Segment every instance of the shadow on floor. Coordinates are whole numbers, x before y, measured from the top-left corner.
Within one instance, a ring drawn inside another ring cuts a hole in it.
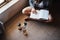
[[[0,35],[0,40],[6,40],[6,36],[5,33],[4,33]]]

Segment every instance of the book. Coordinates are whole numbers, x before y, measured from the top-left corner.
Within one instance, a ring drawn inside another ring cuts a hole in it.
[[[49,10],[42,9],[40,10],[35,11],[38,13],[32,13],[31,11],[30,18],[35,19],[39,19],[48,20]]]

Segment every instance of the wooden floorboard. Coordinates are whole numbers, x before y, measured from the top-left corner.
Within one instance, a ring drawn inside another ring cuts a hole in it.
[[[22,14],[20,14],[18,15],[12,19],[11,18],[11,22],[10,20],[6,25],[5,37],[4,35],[1,39],[2,40],[60,40],[60,27],[56,26],[49,25],[44,23],[42,23],[35,21],[30,21],[26,22],[28,23],[27,27],[28,33],[28,37],[24,36],[23,32],[18,30],[18,25],[19,23],[23,24],[24,23],[24,19],[28,17],[27,16]]]

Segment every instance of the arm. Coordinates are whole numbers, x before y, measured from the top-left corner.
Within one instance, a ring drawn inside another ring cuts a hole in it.
[[[34,2],[36,1],[32,0],[29,0],[29,4],[32,8],[31,12],[36,12],[35,8],[34,7]]]
[[[29,0],[29,5],[34,8],[34,0]]]
[[[49,6],[49,0],[43,0],[44,9],[45,8],[47,8],[48,10]]]

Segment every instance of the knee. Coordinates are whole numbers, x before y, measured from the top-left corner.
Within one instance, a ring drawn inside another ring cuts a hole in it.
[[[31,10],[31,8],[29,7],[27,7],[23,9],[22,12],[24,14],[30,14]]]
[[[24,8],[22,11],[23,15],[24,14],[26,10]]]
[[[22,12],[23,14],[27,15],[28,14],[28,10],[27,9],[23,9]]]

